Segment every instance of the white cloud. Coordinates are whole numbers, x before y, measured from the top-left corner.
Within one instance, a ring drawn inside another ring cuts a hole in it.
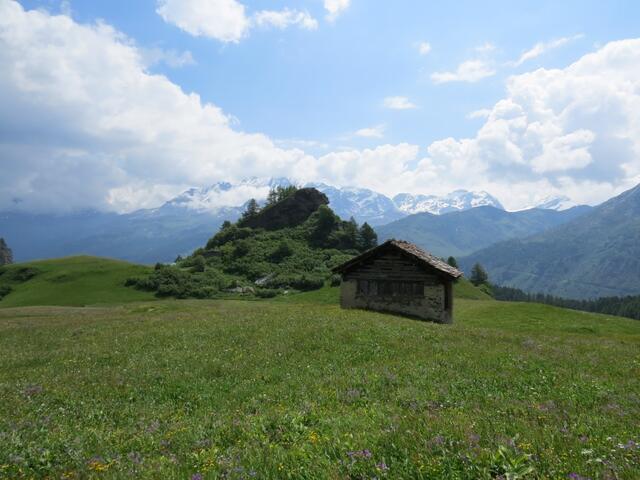
[[[564,37],[548,42],[539,42],[529,50],[523,53],[518,60],[514,62],[514,66],[519,66],[527,61],[538,57],[549,51],[563,46],[573,41],[583,38],[584,35],[580,34],[570,37]]]
[[[264,27],[271,27],[282,29],[295,25],[307,30],[314,30],[318,28],[318,22],[309,13],[286,8],[280,11],[264,10],[256,12],[252,17],[248,16],[244,5],[236,0],[158,0],[157,13],[167,22],[175,25],[193,36],[203,36],[227,43],[236,43],[248,35],[253,26]]]
[[[435,84],[439,84],[451,82],[464,82],[473,83],[488,77],[495,75],[495,71],[487,61],[479,59],[465,61],[460,64],[454,72],[436,72],[431,75],[431,79]]]
[[[431,52],[432,48],[431,44],[428,42],[420,42],[418,45],[418,50],[420,54],[424,56],[429,54]]]
[[[489,117],[492,111],[491,109],[481,109],[474,111],[470,112],[467,116],[468,119],[476,119],[481,118],[485,119]]]
[[[384,136],[385,126],[383,125],[377,125],[377,126],[360,129],[355,132],[355,135],[366,138],[381,138]]]
[[[301,181],[351,182],[384,186],[387,172],[400,172],[406,169],[406,159],[414,159],[419,147],[406,145],[386,145],[373,149],[338,152],[316,158],[297,148],[283,149],[263,134],[249,134],[236,130],[231,117],[214,105],[205,103],[195,94],[187,94],[165,77],[148,73],[143,53],[123,34],[104,24],[82,25],[65,16],[54,16],[38,10],[26,11],[16,1],[0,0],[0,139],[0,160],[2,164],[0,179],[0,209],[19,208],[34,211],[56,211],[92,208],[122,211],[154,206],[191,186],[206,186],[221,180],[235,181],[251,176],[288,176]]]
[[[309,175],[313,178],[333,184],[340,185],[355,185],[368,187],[374,190],[390,194],[398,191],[398,184],[394,182],[407,172],[411,163],[416,160],[419,150],[419,146],[407,144],[382,145],[372,149],[357,150],[353,149],[339,152],[333,152],[320,157],[310,165]]]
[[[640,173],[640,39],[630,39],[610,43],[563,69],[541,69],[509,78],[505,98],[497,103],[489,112],[481,111],[486,120],[473,138],[447,139],[435,142],[428,148],[428,155],[407,181],[414,180],[416,188],[439,172],[449,185],[466,188],[481,188],[497,195],[508,207],[517,208],[534,203],[536,196],[563,193],[580,202],[595,203],[634,185]]]
[[[190,51],[179,52],[173,49],[165,50],[155,47],[154,48],[140,49],[141,54],[146,64],[150,66],[157,64],[162,63],[172,68],[180,68],[186,66],[191,66],[197,64]]]
[[[307,12],[296,11],[296,10],[285,9],[281,11],[270,11],[266,10],[257,12],[254,17],[255,23],[259,26],[272,26],[280,29],[284,29],[292,25],[297,25],[308,30],[314,30],[318,28],[318,22]]]
[[[485,43],[475,48],[476,52],[480,53],[481,54],[488,54],[493,52],[497,49],[495,45],[493,43],[489,42],[485,42]]]
[[[235,0],[158,0],[157,13],[167,22],[175,25],[194,36],[203,36],[216,39],[223,42],[238,42],[246,35],[250,27],[250,22],[245,13],[245,6]]]
[[[285,150],[277,147],[267,136],[234,130],[231,118],[214,105],[202,102],[198,95],[186,93],[163,76],[148,74],[142,52],[127,38],[106,24],[80,25],[67,16],[52,16],[42,11],[25,11],[16,1],[0,0],[0,122],[2,174],[0,178],[0,206],[6,208],[19,199],[22,208],[41,209],[105,208],[118,210],[148,205],[143,199],[153,202],[170,191],[178,192],[186,185],[200,185],[224,179],[240,178],[248,175],[294,174],[306,155],[299,149]]]
[[[265,135],[241,132],[228,115],[215,105],[204,103],[196,93],[186,93],[164,76],[149,74],[144,53],[127,37],[105,24],[81,25],[65,15],[54,16],[39,10],[25,11],[17,1],[0,0],[0,210],[15,207],[34,211],[91,208],[126,210],[155,205],[190,186],[205,186],[221,180],[235,181],[250,176],[288,176],[301,181],[321,181],[338,185],[358,185],[391,194],[403,191],[438,194],[461,188],[488,190],[512,209],[523,207],[546,195],[564,193],[578,202],[598,202],[640,181],[640,38],[613,42],[561,69],[542,69],[508,78],[505,97],[494,105],[476,134],[468,138],[447,138],[431,143],[423,154],[416,144],[383,145],[365,150],[348,149],[316,157],[306,153],[299,147],[284,148]],[[416,108],[406,97],[390,97],[384,104],[393,108]]]
[[[327,18],[329,21],[333,21],[347,9],[350,5],[351,0],[324,0],[324,6],[327,13]]]
[[[414,109],[418,107],[410,101],[408,97],[402,96],[391,96],[384,99],[383,104],[386,108],[396,110],[403,110]]]

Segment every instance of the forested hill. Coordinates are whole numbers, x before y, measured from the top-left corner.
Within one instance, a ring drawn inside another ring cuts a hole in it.
[[[467,272],[476,261],[483,265],[488,272],[492,282],[502,285],[516,287],[529,292],[547,293],[562,297],[581,299],[612,296],[636,295],[640,293],[640,185],[595,208],[590,212],[570,222],[553,229],[527,238],[498,243],[461,260],[461,265]]]
[[[381,241],[391,238],[399,238],[410,241],[435,254],[443,257],[467,255],[498,242],[510,239],[526,237],[573,220],[590,211],[592,207],[580,206],[563,211],[532,209],[516,212],[509,212],[490,206],[483,206],[463,211],[437,215],[426,213],[415,214],[383,226],[375,228]]]
[[[261,296],[274,296],[286,290],[311,290],[320,288],[331,279],[331,268],[359,253],[378,244],[376,234],[368,224],[358,226],[356,221],[343,221],[329,208],[327,196],[312,188],[278,187],[270,196],[267,205],[261,209],[255,201],[250,202],[238,223],[225,222],[217,233],[201,248],[185,259],[181,259],[174,265],[158,265],[150,277],[131,279],[128,283],[136,288],[153,291],[162,296],[207,298],[216,296],[224,292],[249,293]]]

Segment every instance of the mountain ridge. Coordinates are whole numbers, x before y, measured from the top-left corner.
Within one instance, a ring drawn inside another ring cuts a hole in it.
[[[410,241],[435,254],[443,257],[467,255],[500,241],[527,236],[577,218],[589,211],[591,207],[584,206],[562,211],[535,209],[513,212],[509,212],[488,205],[463,211],[447,213],[442,215],[435,215],[428,213],[418,213],[376,228],[380,241],[392,238],[400,238]]]
[[[497,284],[519,288],[528,292],[547,293],[567,298],[583,299],[619,295],[634,295],[640,293],[640,195],[640,184],[594,208],[583,216],[565,224],[531,236],[497,243],[462,259],[460,264],[467,272],[475,262],[481,263],[488,272],[491,280]]]

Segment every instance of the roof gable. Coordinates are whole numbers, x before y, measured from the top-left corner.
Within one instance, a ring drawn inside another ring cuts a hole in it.
[[[413,244],[405,241],[392,239],[387,241],[380,245],[363,253],[344,263],[334,268],[333,272],[344,273],[355,268],[368,259],[382,254],[390,249],[397,250],[417,263],[440,272],[454,279],[462,276],[462,272],[448,264],[439,258],[425,251]]]

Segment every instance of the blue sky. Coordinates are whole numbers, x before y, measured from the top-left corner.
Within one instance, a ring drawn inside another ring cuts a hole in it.
[[[606,148],[598,143],[606,137],[636,141],[633,113],[626,112],[617,132],[601,132],[592,126],[583,128],[584,114],[567,121],[568,108],[540,122],[545,133],[532,152],[527,152],[522,139],[513,142],[521,151],[508,161],[511,144],[486,153],[498,141],[492,132],[489,147],[479,133],[489,122],[487,116],[503,99],[518,104],[531,125],[540,112],[526,112],[530,106],[526,91],[544,91],[546,80],[539,74],[534,86],[525,85],[526,75],[537,70],[562,71],[570,84],[570,65],[616,41],[628,41],[640,36],[640,3],[633,1],[439,2],[342,0],[342,7],[331,19],[323,0],[289,1],[210,0],[210,15],[219,16],[224,8],[240,5],[248,22],[254,22],[259,12],[293,12],[315,22],[311,27],[293,23],[281,29],[273,24],[248,26],[240,37],[230,40],[211,34],[196,35],[170,15],[191,9],[190,23],[192,28],[207,28],[207,13],[197,12],[208,0],[69,1],[23,0],[20,15],[38,8],[53,27],[58,14],[68,15],[76,28],[91,30],[107,24],[116,34],[105,41],[126,44],[147,59],[141,74],[159,74],[187,94],[198,94],[201,104],[217,106],[228,119],[231,131],[264,136],[283,152],[269,169],[254,168],[256,164],[269,165],[272,159],[230,157],[224,162],[240,167],[201,166],[214,160],[202,158],[194,169],[204,171],[200,176],[167,173],[149,179],[140,173],[145,167],[128,168],[133,161],[120,162],[112,180],[88,201],[89,206],[122,209],[148,205],[191,184],[237,178],[243,175],[288,174],[295,177],[310,170],[332,184],[355,184],[392,192],[438,193],[455,188],[491,189],[504,203],[514,181],[522,186],[511,206],[516,209],[545,196],[565,193],[592,204],[633,184],[638,178],[636,143],[623,152],[612,170],[623,172],[610,178],[598,177],[594,172],[606,170],[593,153]],[[87,139],[81,141],[88,159],[73,166],[80,175],[104,175],[100,169],[92,171],[88,157],[123,158],[128,154],[117,148],[86,147]],[[45,197],[31,203],[27,197],[36,196],[36,182],[20,192],[0,188],[0,205],[18,198],[26,205],[52,204]],[[469,173],[469,178],[453,175],[445,179],[450,164],[464,172],[463,160],[483,168]],[[354,169],[366,167],[368,162],[378,162],[375,179],[346,171],[351,162]],[[603,52],[601,62],[621,72],[621,81],[634,75]],[[520,78],[516,94],[507,92],[510,77]],[[302,150],[309,158],[304,166],[291,149]],[[566,169],[551,166],[565,156],[571,159]],[[385,163],[395,165],[387,172],[399,180],[391,182],[384,178]],[[172,3],[173,13],[161,16],[162,3]],[[182,168],[190,168],[183,158],[167,158],[165,163],[182,162]],[[149,200],[132,196],[131,191],[147,191]],[[74,59],[72,68],[82,68],[87,59]],[[69,105],[50,106],[61,116]],[[495,122],[483,130],[497,131],[503,123]],[[105,70],[103,75],[122,75],[118,69]],[[51,195],[68,187],[66,179]],[[4,40],[15,48],[18,39]],[[15,1],[1,0],[7,9]],[[70,48],[55,53],[64,58]],[[133,197],[119,203],[113,197]],[[4,28],[8,36],[16,24]],[[65,196],[66,205],[78,202]],[[367,161],[367,151],[377,152]],[[585,103],[576,97],[573,106]],[[388,108],[395,104],[412,108]],[[442,144],[449,137],[456,143]],[[24,83],[14,87],[24,92]],[[101,137],[94,145],[108,141]]]
[[[197,65],[175,69],[162,64],[154,66],[153,71],[164,74],[187,91],[193,91],[238,118],[243,130],[265,133],[276,139],[314,140],[334,147],[375,145],[378,140],[342,139],[359,129],[384,124],[387,141],[428,144],[442,137],[472,135],[480,121],[465,118],[469,112],[492,106],[504,93],[504,80],[508,75],[541,67],[563,67],[593,49],[593,45],[637,35],[640,29],[640,2],[535,1],[523,2],[491,1],[435,2],[406,0],[393,2],[354,0],[346,11],[333,23],[325,22],[322,1],[244,1],[250,12],[267,8],[277,10],[288,6],[307,11],[321,21],[318,30],[310,31],[294,28],[256,31],[236,44],[223,43],[210,38],[194,37],[167,23],[156,12],[156,2],[152,0],[113,0],[102,2],[74,0],[70,5],[74,19],[88,24],[101,18],[144,46],[191,52]],[[497,75],[478,82],[434,85],[429,76],[433,72],[451,70],[467,59],[478,57],[475,49],[487,43],[494,45],[496,50],[489,56],[496,64]],[[515,68],[500,65],[514,60],[536,44],[580,34],[585,36]],[[382,105],[387,96],[406,96],[419,108],[409,111],[391,111]],[[21,1],[27,8],[60,8],[58,1]],[[420,55],[418,44],[428,42],[433,48],[428,55]]]

